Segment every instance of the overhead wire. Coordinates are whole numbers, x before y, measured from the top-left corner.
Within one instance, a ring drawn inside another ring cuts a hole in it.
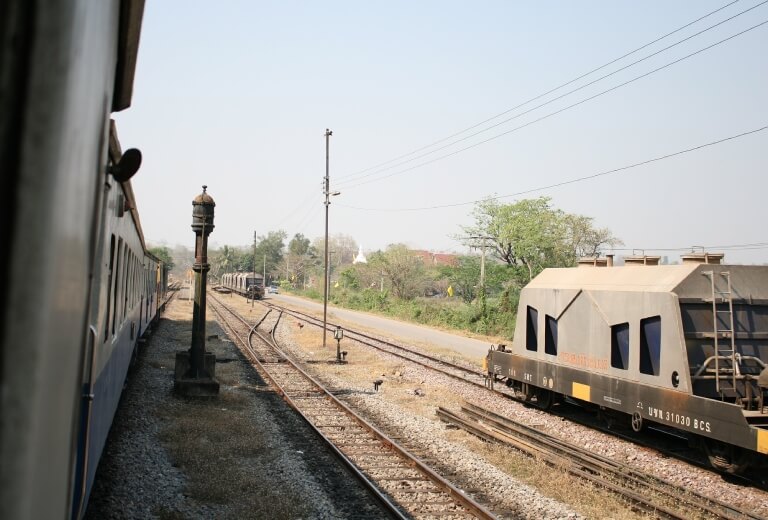
[[[697,23],[739,2],[739,0],[734,0],[684,25],[622,55],[572,79],[506,110],[455,133],[412,151],[398,156],[394,158],[365,169],[338,177],[338,181],[361,174],[388,164],[430,148],[436,145],[474,129],[496,119],[550,94],[611,65]]]
[[[524,195],[585,181],[621,172],[695,151],[713,146],[767,130],[768,124],[761,127],[692,147],[613,169],[552,184],[521,191],[514,193],[455,203],[422,207],[408,208],[365,208],[338,204],[342,207],[358,210],[367,211],[398,212],[431,210],[470,205],[489,200],[496,200]]]
[[[764,21],[684,56],[635,77],[577,102],[516,127],[454,151],[404,169],[379,177],[374,178],[344,187],[345,191],[364,185],[396,176],[461,153],[522,129],[574,108],[658,72],[697,55],[760,27],[768,23],[768,19]]]
[[[315,190],[312,190],[312,192],[307,194],[305,198],[280,221],[278,225],[278,228],[292,217],[302,209],[306,207],[309,203],[316,195]]]
[[[517,119],[566,97],[615,75],[696,37],[734,19],[767,3],[768,0],[763,1],[728,18],[716,23],[663,48],[645,56],[635,61],[546,101],[506,119],[434,149],[406,160],[399,162],[366,174],[340,182],[336,182],[336,186],[343,187],[347,189],[363,184],[362,179],[368,178],[428,156],[449,148],[453,146]],[[351,186],[343,186],[351,182],[357,182]]]
[[[633,248],[607,248],[613,251],[632,251],[634,252],[641,251],[645,252],[650,251],[689,251],[694,252],[697,250],[721,250],[725,251],[738,250],[746,250],[768,248],[768,242],[757,242],[759,243],[720,245],[698,245],[683,247],[655,247]]]

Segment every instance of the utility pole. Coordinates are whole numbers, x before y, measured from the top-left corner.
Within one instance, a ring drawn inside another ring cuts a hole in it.
[[[485,260],[486,236],[482,237],[483,241],[481,248],[482,249],[481,256],[480,284],[481,288],[483,294],[485,294]]]
[[[329,142],[332,132],[327,128],[325,133],[326,147],[326,169],[324,181],[325,209],[325,227],[324,250],[324,293],[323,316],[323,348],[326,348],[327,322],[328,286],[328,264],[329,260],[328,243],[329,213],[330,198],[329,179]]]
[[[253,267],[254,281],[254,285],[256,284],[256,259],[257,237],[257,233],[258,232],[254,231],[253,242]],[[253,308],[255,298],[256,290],[254,286],[252,297],[251,304]]]
[[[479,294],[478,296],[480,300],[481,310],[481,315],[484,316],[486,308],[486,296],[485,273],[486,241],[486,240],[492,237],[486,236],[469,236],[470,239],[482,239],[482,245],[478,246],[471,246],[474,247],[479,247],[481,250],[480,281]]]

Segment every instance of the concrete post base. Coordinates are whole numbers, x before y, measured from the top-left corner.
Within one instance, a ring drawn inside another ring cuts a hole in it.
[[[191,367],[190,359],[190,355],[188,351],[184,351],[176,353],[176,358],[174,378],[174,390],[181,395],[191,397],[214,397],[218,395],[220,385],[215,379],[215,354],[206,352],[205,355],[205,371],[206,375],[202,377],[190,377],[188,373]]]

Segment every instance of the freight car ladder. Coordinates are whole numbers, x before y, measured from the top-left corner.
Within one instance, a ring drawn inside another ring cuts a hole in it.
[[[730,272],[724,272],[716,273],[712,271],[702,273],[709,277],[711,282],[711,292],[712,300],[715,360],[715,380],[717,393],[722,395],[721,382],[730,378],[731,388],[735,391],[737,387],[736,382],[739,373],[738,356],[735,346],[734,321]],[[716,282],[718,274],[726,280],[726,290],[719,290]],[[720,309],[718,304],[727,304],[727,309]],[[721,323],[728,328],[721,328]]]

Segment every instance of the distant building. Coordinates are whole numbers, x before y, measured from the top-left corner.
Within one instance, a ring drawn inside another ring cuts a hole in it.
[[[426,265],[441,266],[450,266],[454,267],[458,265],[458,256],[453,254],[443,253],[437,253],[421,250],[416,250],[412,252],[417,256],[421,258]]]
[[[366,264],[367,260],[364,254],[363,253],[362,246],[360,246],[359,251],[357,255],[353,261],[353,264],[356,264],[361,263]]]

